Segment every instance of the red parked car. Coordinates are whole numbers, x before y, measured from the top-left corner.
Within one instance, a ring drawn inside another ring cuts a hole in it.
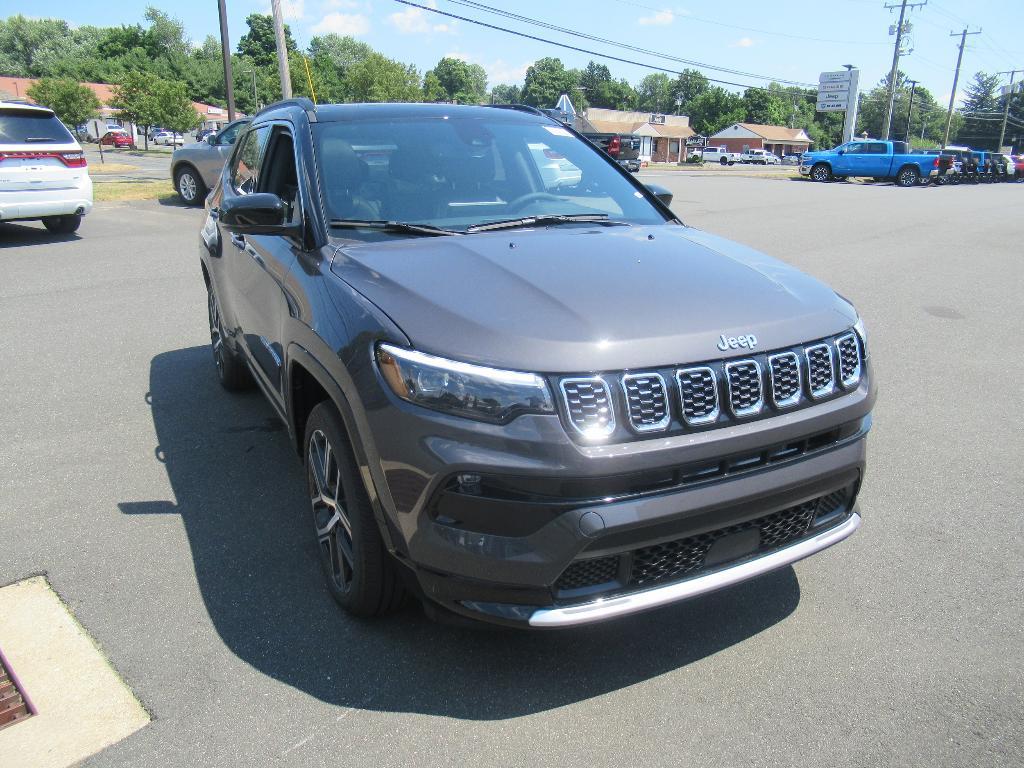
[[[128,148],[135,149],[136,145],[133,139],[128,133],[111,131],[103,135],[99,141],[99,143],[105,146],[112,146],[116,148]]]

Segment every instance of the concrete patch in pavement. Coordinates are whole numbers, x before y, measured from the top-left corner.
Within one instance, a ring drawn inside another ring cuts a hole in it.
[[[25,694],[31,699],[37,714],[0,732],[0,747],[4,768],[61,768],[72,765],[127,737],[147,724],[151,718],[43,577],[35,577],[0,588],[0,645]]]

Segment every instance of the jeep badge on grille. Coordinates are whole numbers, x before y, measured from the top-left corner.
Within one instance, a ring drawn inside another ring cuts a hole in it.
[[[720,335],[720,340],[717,346],[719,350],[726,351],[730,349],[744,348],[753,350],[757,344],[757,338],[752,334],[748,334],[735,337],[728,337],[724,335]]]

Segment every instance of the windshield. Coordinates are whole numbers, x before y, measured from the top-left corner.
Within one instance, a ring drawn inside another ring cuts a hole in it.
[[[556,124],[530,123],[506,117],[496,110],[494,117],[414,117],[395,119],[316,123],[312,126],[328,220],[391,221],[429,225],[462,232],[469,227],[517,218],[556,216],[591,216],[632,224],[664,224],[665,218],[591,146]],[[349,227],[345,236],[383,236],[380,229],[361,233]]]

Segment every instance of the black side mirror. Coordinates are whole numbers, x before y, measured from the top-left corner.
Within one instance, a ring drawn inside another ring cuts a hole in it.
[[[670,207],[673,199],[673,194],[667,189],[659,185],[653,184],[645,184],[646,188],[662,203],[667,207]]]
[[[287,235],[297,233],[300,229],[299,225],[288,223],[286,217],[286,205],[277,195],[270,193],[253,193],[253,194],[225,197],[220,207],[220,221],[230,231],[241,234],[272,234]]]
[[[845,150],[841,149],[840,148],[837,152],[838,156],[839,154],[840,156],[845,154]]]

